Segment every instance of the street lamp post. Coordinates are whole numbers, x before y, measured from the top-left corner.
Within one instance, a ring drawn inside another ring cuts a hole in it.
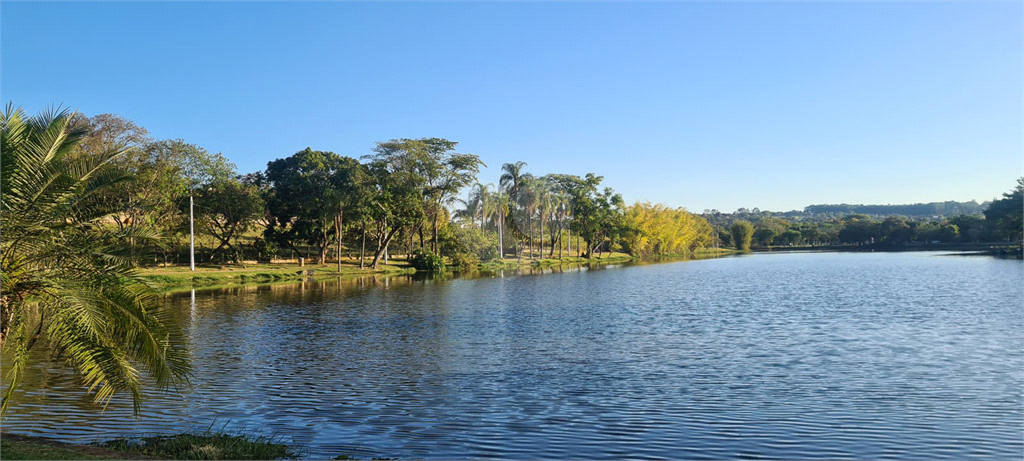
[[[195,269],[194,258],[195,260],[194,243],[194,225],[193,202],[193,197],[190,192],[190,268],[193,273]]]

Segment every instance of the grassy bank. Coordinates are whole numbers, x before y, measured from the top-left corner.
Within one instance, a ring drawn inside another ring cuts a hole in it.
[[[140,269],[139,275],[150,283],[160,291],[167,292],[186,290],[193,288],[210,288],[243,284],[269,283],[304,280],[310,277],[318,278],[355,277],[377,274],[399,274],[416,272],[404,261],[391,260],[389,265],[380,264],[377,270],[368,268],[360,269],[357,261],[343,261],[340,270],[336,263],[327,265],[309,264],[300,265],[296,262],[252,263],[237,265],[197,265],[194,272],[186,266],[152,267]]]
[[[405,259],[391,259],[387,265],[380,265],[377,271],[369,268],[360,269],[358,260],[343,260],[339,271],[337,263],[300,265],[296,262],[285,262],[214,265],[197,265],[194,272],[185,266],[149,267],[140,269],[139,274],[160,291],[165,293],[188,290],[194,288],[212,288],[227,287],[244,284],[258,284],[306,280],[311,277],[315,279],[345,277],[358,277],[377,274],[407,274],[416,272]],[[590,259],[572,256],[557,258],[508,258],[481,263],[478,268],[489,271],[528,268],[549,268],[554,267],[620,263],[640,260],[626,253],[613,252]],[[681,255],[668,255],[645,259],[650,262],[713,258],[737,253],[736,249],[708,248]]]

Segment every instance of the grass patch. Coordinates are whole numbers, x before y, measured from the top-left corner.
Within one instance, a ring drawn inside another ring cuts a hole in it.
[[[0,440],[0,455],[5,460],[50,460],[111,459],[108,457],[84,453],[79,450],[70,449],[42,443],[14,440],[9,440],[9,436],[5,435]]]
[[[18,434],[4,433],[0,437],[0,457],[5,460],[64,460],[123,459],[149,459],[148,457],[138,454],[131,454],[94,446],[64,442],[56,439]]]
[[[303,280],[311,277],[315,278],[354,277],[378,274],[398,274],[415,272],[403,261],[381,266],[376,270],[368,268],[360,269],[357,261],[344,261],[340,270],[336,264],[319,265],[310,263],[300,267],[297,263],[272,263],[233,265],[199,265],[193,273],[187,266],[157,267],[139,269],[139,275],[150,283],[161,292],[170,292],[186,290],[194,288],[209,288],[229,286],[239,284],[260,284]]]
[[[164,459],[227,460],[256,460],[289,459],[298,457],[299,453],[289,446],[274,438],[256,434],[250,435],[233,435],[221,433],[204,432],[195,434],[186,433],[169,436],[158,436],[134,438],[120,438],[96,444],[97,446],[123,452]]]

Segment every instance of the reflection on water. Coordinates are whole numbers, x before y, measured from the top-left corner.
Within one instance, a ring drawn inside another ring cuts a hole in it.
[[[132,419],[129,399],[122,399],[100,414],[63,368],[43,364],[30,375],[3,429],[89,440],[127,433],[172,433],[191,428],[263,429],[308,447],[311,458],[329,458],[344,453],[358,457],[547,459],[554,458],[814,458],[905,459],[1020,458],[1024,456],[1022,402],[1024,270],[1019,261],[954,258],[916,252],[912,254],[782,254],[628,267],[541,268],[477,273],[473,277],[385,276],[231,288],[169,296],[166,303],[184,327],[195,373],[191,388],[182,394],[154,394],[146,401],[142,419]]]

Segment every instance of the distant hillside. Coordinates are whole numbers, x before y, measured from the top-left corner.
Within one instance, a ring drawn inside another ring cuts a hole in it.
[[[902,216],[914,221],[931,221],[937,219],[947,219],[961,215],[982,216],[983,210],[987,209],[991,202],[978,203],[974,200],[967,202],[958,202],[952,201],[921,204],[887,205],[862,205],[840,204],[812,205],[802,210],[794,210],[781,212],[765,210],[741,208],[732,213],[723,213],[717,210],[706,210],[700,215],[715,226],[730,226],[734,220],[741,219],[756,222],[767,217],[779,218],[795,222],[824,222],[844,217],[853,214],[864,214],[878,221],[892,215]]]
[[[840,204],[812,205],[805,207],[804,212],[816,214],[850,214],[855,213],[871,215],[899,215],[909,217],[955,216],[963,214],[970,215],[980,215],[988,203],[980,204],[973,200],[968,202],[960,202],[952,201],[911,204],[905,205],[862,205]]]

